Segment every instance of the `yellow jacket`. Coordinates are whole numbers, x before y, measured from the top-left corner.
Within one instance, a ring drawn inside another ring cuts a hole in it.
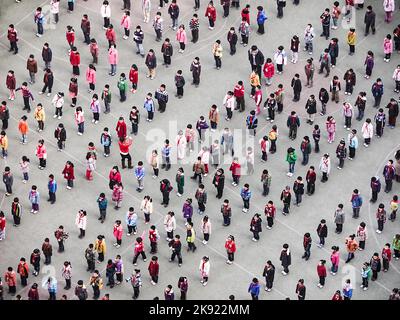
[[[255,87],[260,85],[260,81],[259,77],[257,73],[253,72],[250,76],[250,82],[251,86],[254,86]]]
[[[105,254],[106,252],[106,245],[104,240],[100,242],[99,240],[96,240],[94,249],[99,253],[101,253]]]
[[[347,37],[347,43],[350,45],[355,45],[356,39],[356,35],[355,31],[354,33],[352,32],[348,32]]]
[[[0,147],[5,150],[9,149],[8,148],[8,140],[7,136],[3,136],[5,137],[0,137]]]
[[[213,50],[212,51],[214,55],[214,56],[218,57],[222,57],[222,53],[223,49],[221,45],[218,45],[216,42],[213,46]]]
[[[37,107],[35,110],[34,115],[35,120],[39,121],[43,121],[44,123],[45,119],[45,112],[43,106],[41,110],[40,111]]]

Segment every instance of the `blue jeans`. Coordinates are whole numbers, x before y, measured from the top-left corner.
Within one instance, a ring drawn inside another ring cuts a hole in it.
[[[333,273],[337,273],[338,269],[338,267],[337,266],[332,264],[331,270]]]
[[[78,132],[83,133],[84,133],[84,122],[80,123],[78,123]]]
[[[39,23],[37,23],[37,33],[41,35],[43,35],[43,24]]]
[[[295,163],[289,163],[289,171],[290,173],[294,173]]]
[[[115,74],[116,73],[117,65],[115,64],[111,64],[111,72],[110,70],[111,74]]]

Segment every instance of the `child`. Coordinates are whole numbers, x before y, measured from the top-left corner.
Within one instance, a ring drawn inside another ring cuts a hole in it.
[[[103,130],[103,132],[101,135],[100,141],[104,148],[104,157],[109,157],[110,155],[110,147],[112,143],[111,135],[109,134],[109,130],[106,126]]]
[[[355,51],[356,33],[354,28],[350,28],[350,29],[347,35],[347,42],[349,46],[349,54],[350,56],[354,55]]]
[[[21,134],[21,138],[20,143],[22,144],[26,144],[27,142],[27,133],[29,130],[28,124],[27,122],[27,118],[24,114],[24,116],[22,116],[19,122],[18,127],[19,131]]]
[[[139,111],[136,106],[133,106],[131,110],[129,115],[129,119],[131,122],[132,128],[131,133],[135,135],[137,135],[138,131],[138,127],[140,120],[140,115]]]
[[[130,34],[131,24],[130,11],[128,10],[127,9],[124,13],[120,23],[121,25],[124,29],[124,34],[123,39],[126,40],[128,39]]]
[[[44,145],[44,140],[42,139],[38,141],[38,145],[36,148],[36,156],[37,156],[39,160],[39,164],[38,168],[41,170],[43,170],[46,166],[47,153],[46,148]]]
[[[154,179],[158,178],[159,170],[159,159],[157,150],[153,150],[150,159],[150,164],[153,169],[153,179]]]
[[[29,179],[29,174],[30,160],[25,156],[23,156],[22,159],[19,164],[20,164],[20,167],[23,174],[23,183],[25,183],[26,184]]]
[[[167,171],[169,170],[171,166],[170,162],[170,158],[171,146],[168,139],[167,138],[164,142],[164,145],[161,150],[162,158],[162,163],[161,168],[166,170]]]
[[[295,64],[297,63],[298,59],[298,52],[300,43],[299,39],[297,35],[294,35],[291,40],[291,45],[290,47],[292,56],[291,58],[291,62]]]
[[[127,223],[128,231],[127,236],[131,236],[132,232],[135,236],[137,233],[137,215],[135,212],[133,207],[130,207],[128,213],[127,211],[126,220],[126,225]]]
[[[78,127],[78,131],[77,134],[81,136],[83,135],[84,131],[84,121],[85,121],[84,117],[84,113],[81,106],[80,108],[80,106],[76,108],[75,117],[75,121]]]
[[[361,288],[365,291],[368,290],[368,282],[371,278],[372,274],[372,271],[369,263],[367,262],[365,262],[361,270],[362,282]]]
[[[52,100],[52,104],[55,108],[55,113],[53,117],[54,118],[62,119],[62,110],[64,103],[64,93],[62,92],[58,92],[53,98]]]
[[[144,186],[143,182],[145,174],[145,170],[143,166],[143,162],[141,161],[139,161],[135,169],[134,170],[135,176],[137,180],[138,184],[138,188],[135,191],[142,192],[144,188]]]
[[[188,124],[185,130],[185,135],[187,143],[188,149],[189,147],[189,152],[193,152],[194,150],[194,149],[195,131],[192,126],[191,124]]]
[[[353,115],[353,109],[352,105],[348,102],[344,102],[343,105],[343,114],[345,122],[344,127],[345,129],[349,131],[351,128],[351,122]]]
[[[390,244],[388,243],[387,242],[382,250],[382,256],[383,268],[383,272],[387,272],[389,270],[390,262],[392,257],[392,253],[390,248]]]
[[[106,212],[108,204],[108,199],[107,201],[106,197],[104,193],[100,193],[100,194],[97,200],[98,205],[100,214],[100,217],[97,219],[103,223],[104,223],[106,216]]]
[[[37,31],[36,36],[38,37],[42,37],[43,35],[43,25],[45,21],[45,18],[42,12],[42,8],[41,7],[37,7],[34,17],[34,21],[37,25]]]
[[[71,161],[67,161],[63,170],[62,173],[64,177],[67,181],[67,185],[66,189],[70,191],[73,187],[73,180],[75,179],[74,172],[74,166],[72,162]]]
[[[326,129],[328,133],[328,143],[333,143],[335,138],[336,126],[336,122],[332,115],[327,117],[326,125]]]
[[[178,70],[176,75],[175,76],[175,83],[177,90],[176,98],[177,96],[180,100],[183,97],[184,91],[185,80],[182,74],[182,70]]]
[[[88,152],[86,156],[86,173],[85,175],[87,180],[91,181],[92,179],[93,181],[93,173],[96,168],[96,163],[92,153]]]
[[[130,90],[132,93],[136,93],[137,89],[138,79],[138,68],[136,64],[132,64],[131,68],[129,72],[129,79],[132,85],[132,89]]]
[[[384,110],[381,108],[379,108],[378,112],[375,116],[374,118],[376,126],[376,131],[375,135],[379,138],[381,138],[382,137],[386,121],[386,115],[384,114]]]
[[[75,107],[77,102],[78,88],[77,78],[75,77],[74,77],[70,79],[69,88],[69,95],[72,100],[70,107]]]
[[[208,17],[209,25],[208,29],[213,30],[214,28],[214,27],[216,19],[216,9],[213,4],[213,1],[210,1],[206,9],[205,16]]]
[[[0,134],[0,146],[2,150],[2,158],[5,159],[7,158],[8,152],[8,136],[7,138],[6,133],[3,129]]]
[[[8,99],[12,101],[15,100],[16,79],[13,70],[9,70],[6,79],[6,86],[10,93]]]
[[[233,180],[232,185],[236,187],[239,183],[240,178],[241,174],[241,166],[237,157],[234,157],[229,169],[232,173],[232,178]]]
[[[176,39],[179,43],[180,47],[179,53],[184,53],[186,44],[187,44],[187,38],[184,24],[180,25],[176,35]]]
[[[145,224],[148,224],[150,221],[150,217],[153,212],[153,208],[152,199],[150,196],[146,195],[142,201],[141,203],[140,210],[143,212],[145,220]]]
[[[180,197],[183,195],[184,191],[184,170],[183,168],[179,168],[177,173],[176,176],[177,190],[177,196]]]
[[[98,60],[99,50],[97,42],[93,37],[90,41],[90,52],[92,56],[92,63],[94,64],[98,64]]]
[[[389,62],[390,62],[391,55],[393,51],[393,44],[392,39],[390,34],[387,34],[387,35],[384,40],[383,44],[384,54],[385,54],[384,61],[388,63]]]
[[[320,261],[317,267],[317,271],[319,278],[319,282],[317,286],[321,289],[324,287],[325,283],[325,279],[327,275],[326,268],[325,266],[326,260],[320,260]]]
[[[48,201],[52,204],[53,204],[56,202],[56,198],[57,184],[56,182],[53,174],[50,174],[49,177],[48,185],[49,197]]]
[[[39,209],[39,205],[40,195],[38,191],[37,190],[37,186],[35,185],[33,185],[29,193],[28,198],[30,202],[32,207],[30,212],[34,214],[38,213]]]
[[[116,220],[114,225],[113,228],[113,234],[116,239],[116,243],[114,245],[117,249],[120,248],[122,242],[122,238],[123,230],[121,225],[121,221],[120,220]]]
[[[240,194],[242,198],[243,202],[243,207],[242,211],[245,213],[247,213],[249,209],[250,205],[250,201],[252,193],[251,192],[249,189],[249,184],[245,183],[244,186],[241,190]]]
[[[188,246],[187,252],[188,251],[192,251],[193,253],[195,252],[197,248],[195,245],[195,233],[192,222],[188,222],[186,226],[187,232],[186,238]]]
[[[122,183],[118,183],[118,182],[114,184],[114,185],[112,193],[112,199],[115,203],[114,209],[117,210],[118,210],[121,208],[123,196],[123,187]]]
[[[157,256],[153,256],[148,267],[149,272],[151,279],[151,283],[152,285],[156,285],[158,282],[159,269],[158,258]]]
[[[75,38],[75,32],[72,26],[68,25],[67,28],[66,35],[66,39],[68,44],[70,48],[68,51],[70,52],[74,46]]]
[[[265,136],[259,141],[260,145],[262,154],[261,161],[262,162],[266,162],[267,160],[268,141],[268,138],[269,137]]]
[[[66,135],[66,131],[63,124],[61,123],[60,123],[54,132],[54,136],[57,140],[58,151],[60,151],[65,148]]]
[[[92,123],[96,124],[99,122],[100,108],[100,104],[98,100],[98,95],[96,94],[94,94],[90,103],[90,110],[92,111],[93,115]]]
[[[372,51],[368,51],[367,56],[365,60],[364,64],[366,67],[365,76],[363,76],[367,79],[369,79],[372,73],[372,72],[374,65],[374,55]]]
[[[13,176],[11,172],[11,171],[10,167],[6,166],[3,173],[3,181],[6,187],[6,191],[5,196],[9,196],[12,194]]]
[[[272,178],[267,169],[264,169],[261,176],[261,181],[263,185],[263,192],[262,194],[264,197],[268,195],[269,193],[271,182],[271,180]]]
[[[121,73],[120,77],[118,81],[117,86],[119,90],[120,94],[120,102],[124,102],[126,99],[126,92],[128,88],[128,82],[127,84],[125,73]]]
[[[146,121],[151,122],[153,121],[154,113],[155,109],[154,105],[154,101],[152,98],[152,93],[149,92],[146,97],[144,104],[144,108],[146,109],[147,113],[147,117]]]
[[[195,197],[198,202],[198,212],[201,216],[203,214],[206,208],[205,205],[207,202],[207,193],[204,188],[205,188],[203,184],[200,184],[198,189],[196,190]]]
[[[390,203],[390,207],[391,213],[389,219],[390,221],[394,222],[396,218],[397,211],[399,206],[398,196],[396,195],[394,195]]]
[[[95,90],[96,78],[96,69],[93,64],[89,64],[89,65],[86,72],[86,81],[89,85],[89,88],[88,93],[90,93]]]

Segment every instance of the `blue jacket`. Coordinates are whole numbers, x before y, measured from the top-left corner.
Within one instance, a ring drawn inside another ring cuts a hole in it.
[[[351,202],[352,204],[352,208],[358,208],[362,206],[363,200],[362,202],[362,197],[359,195],[358,195],[354,197]]]
[[[126,222],[128,226],[136,226],[137,222],[137,214],[135,214],[135,213],[131,215],[130,216],[129,211],[126,216]]]
[[[168,146],[164,146],[161,150],[162,156],[164,157],[168,157],[170,156],[170,152],[171,148],[168,144]]]
[[[371,91],[374,97],[381,96],[382,96],[384,92],[384,88],[383,84],[381,85],[379,85],[375,83],[372,86]]]
[[[37,193],[33,193],[31,190],[29,193],[29,199],[32,204],[38,204],[40,199],[40,196],[38,191],[35,192]]]
[[[260,285],[258,283],[256,284],[252,282],[252,284],[251,282],[248,289],[249,290],[247,291],[253,295],[258,296],[260,291]]]
[[[102,199],[98,198],[97,200],[99,208],[99,209],[104,210],[107,208],[108,202],[106,198]]]
[[[144,103],[144,107],[146,110],[146,111],[150,112],[154,112],[154,103],[153,99],[146,99]]]
[[[49,192],[54,193],[57,191],[57,184],[55,180],[50,180],[48,183],[48,188]]]
[[[343,296],[346,297],[350,298],[352,297],[353,289],[351,288],[343,288]]]
[[[101,135],[101,145],[105,146],[106,147],[110,146],[112,143],[111,135],[105,135],[103,132]]]
[[[134,170],[135,175],[138,180],[142,180],[143,179],[145,175],[145,171],[144,167],[136,167]]]
[[[262,24],[266,21],[264,20],[267,20],[267,17],[264,10],[262,10],[262,11],[258,13],[257,18],[257,24]]]
[[[242,188],[241,191],[240,196],[241,194],[241,197],[245,200],[249,200],[251,197],[251,191],[249,190],[244,189],[246,188]]]

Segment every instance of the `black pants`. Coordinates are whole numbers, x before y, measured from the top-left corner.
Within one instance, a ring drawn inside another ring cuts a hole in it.
[[[15,55],[16,54],[18,53],[18,49],[17,42],[13,41],[14,42],[10,42],[10,51],[14,51]]]
[[[84,42],[87,44],[90,44],[90,34],[86,32],[82,33],[84,34],[84,40],[85,38]]]
[[[65,248],[64,247],[64,241],[62,240],[60,241],[58,241],[58,245],[59,247],[58,252],[64,252]]]
[[[267,278],[266,279],[266,285],[267,289],[272,289],[273,285],[273,281],[272,281]]]
[[[325,278],[327,278],[323,276],[319,276],[319,284],[322,286],[326,285],[325,284]]]
[[[312,194],[314,194],[315,190],[315,182],[307,182],[307,193],[311,195]]]
[[[214,56],[215,62],[217,68],[221,68],[222,65],[221,58],[217,56]]]
[[[15,225],[20,225],[20,220],[21,220],[20,216],[13,215],[13,221]]]
[[[104,25],[102,25],[106,28],[108,28],[108,27],[110,23],[110,18],[104,17]]]
[[[386,180],[385,178],[385,184],[386,184],[385,188],[385,192],[387,192],[387,193],[391,191],[392,189],[392,180]]]
[[[131,0],[123,0],[123,8],[127,10],[131,10]]]
[[[146,255],[144,251],[136,253],[133,259],[133,262],[131,263],[135,264],[139,255],[141,255],[143,259],[146,259]]]
[[[320,180],[324,182],[328,181],[328,176],[327,172],[322,172],[322,180]]]
[[[356,149],[352,147],[349,147],[349,157],[353,159],[355,156]]]
[[[372,199],[371,197],[372,202],[376,202],[377,201],[378,193],[377,191],[372,191]]]
[[[178,253],[174,251],[171,256],[171,261],[174,261],[176,256],[177,258],[178,256],[178,263],[181,264],[182,264],[182,257],[181,252],[178,252]]]
[[[156,40],[160,41],[162,38],[162,31],[159,29],[155,29],[156,35]]]
[[[198,205],[200,212],[204,212],[205,210],[205,204],[202,202],[198,202]]]
[[[258,24],[258,28],[257,33],[262,34],[266,33],[265,32],[264,28],[264,24]]]
[[[249,37],[243,34],[241,34],[242,45],[243,44],[248,44],[248,41]]]
[[[229,15],[229,9],[230,9],[229,5],[225,6],[224,4],[223,9],[223,13],[224,11],[223,17],[228,17]]]
[[[326,38],[327,39],[329,38],[330,34],[330,28],[329,30],[330,26],[328,24],[327,26],[325,25],[322,26],[323,30],[323,34]]]
[[[355,45],[349,45],[349,49],[350,53],[354,53],[355,51]]]
[[[292,140],[296,139],[297,133],[297,126],[290,126],[289,131],[289,138],[294,139]]]
[[[154,241],[150,242],[150,248],[151,246],[150,254],[154,254],[157,253],[157,242],[152,242]]]
[[[384,227],[384,221],[382,220],[377,220],[378,228],[379,231],[383,231]]]
[[[171,63],[171,56],[163,55],[164,62],[166,65],[170,65]]]
[[[240,110],[238,111],[242,111],[241,112],[245,110],[245,103],[244,96],[242,97],[236,97],[236,100],[237,104],[236,108]]]
[[[158,100],[159,108],[158,110],[162,113],[163,112],[165,112],[166,108],[166,102],[161,100]]]
[[[53,204],[56,200],[56,193],[54,192],[49,192],[49,201]]]
[[[65,279],[66,283],[66,284],[65,288],[66,290],[71,288],[71,279]]]
[[[276,151],[276,139],[274,140],[270,140],[270,150],[269,148],[270,153],[275,153]]]
[[[127,154],[120,154],[121,156],[121,162],[123,170],[125,167],[126,169],[125,160],[126,158],[128,161],[128,168],[132,168],[132,159],[130,154],[129,153]]]
[[[51,93],[52,91],[52,85],[45,84],[44,87],[43,87],[41,92],[45,93],[48,88],[48,93]]]
[[[221,199],[223,195],[223,188],[221,187],[217,187],[217,196],[215,196],[219,199]]]
[[[192,31],[191,29],[192,37],[192,42],[195,43],[198,41],[199,35],[199,30],[197,29],[193,29]]]
[[[164,205],[168,205],[169,203],[169,199],[170,201],[169,196],[169,192],[164,192],[163,194],[162,192],[163,199],[163,203]]]
[[[353,209],[353,218],[358,218],[359,216],[360,211],[360,207],[356,207],[354,208]]]
[[[137,228],[137,226],[133,226],[129,225],[127,226],[128,228],[128,233],[131,234],[135,232],[136,232]]]
[[[273,224],[274,224],[273,221],[273,217],[267,217],[267,223],[268,227],[272,228]]]
[[[230,54],[233,55],[236,53],[236,44],[232,43],[230,43]]]
[[[232,262],[234,261],[234,253],[229,253],[228,251],[227,256],[228,254],[228,260]]]
[[[29,96],[27,97],[24,96],[23,99],[24,103],[24,107],[23,110],[27,110],[30,111],[31,109],[30,110]]]
[[[3,119],[2,122],[2,130],[6,130],[8,127],[8,119]]]
[[[200,75],[197,73],[192,73],[193,77],[193,84],[198,85],[200,84]]]
[[[368,22],[366,23],[365,34],[369,34],[369,29],[371,28],[373,34],[375,34],[375,22],[371,23],[372,22]]]
[[[41,158],[40,157],[39,162],[40,167],[41,167],[45,168],[46,166],[46,159]]]
[[[283,7],[278,5],[277,8],[278,13],[277,16],[278,18],[282,18],[283,16]]]
[[[179,96],[183,96],[184,94],[184,87],[177,87],[177,95]]]
[[[213,19],[209,17],[209,27],[214,28],[214,26],[215,24]]]
[[[341,233],[343,228],[343,224],[340,224],[336,223],[336,229],[337,233]]]
[[[95,261],[93,260],[87,260],[88,269],[87,271],[93,272],[95,269]]]

